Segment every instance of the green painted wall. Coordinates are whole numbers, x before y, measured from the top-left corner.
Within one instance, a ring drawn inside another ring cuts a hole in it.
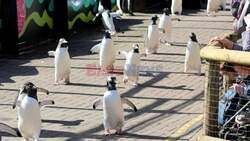
[[[18,12],[18,32],[19,42],[31,41],[32,40],[40,38],[47,38],[47,36],[52,34],[53,24],[53,17],[52,19],[54,8],[54,0],[22,0],[26,3],[24,5],[24,9],[19,9]],[[23,20],[21,16],[19,15],[24,15],[24,21],[21,20]],[[19,5],[16,6],[19,7]]]

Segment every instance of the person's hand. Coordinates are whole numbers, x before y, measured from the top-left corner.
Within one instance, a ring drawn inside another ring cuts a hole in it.
[[[216,41],[220,42],[223,46],[224,48],[229,49],[233,49],[233,42],[225,38],[216,36],[217,37],[210,38],[212,39],[208,42],[210,43]]]
[[[244,86],[242,84],[238,84],[236,83],[234,84],[232,85],[234,86],[231,86],[236,92],[237,93],[241,95],[244,95]]]

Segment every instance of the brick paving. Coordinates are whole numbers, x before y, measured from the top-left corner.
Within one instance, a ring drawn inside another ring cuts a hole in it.
[[[201,44],[206,44],[211,37],[231,31],[233,19],[229,11],[222,11],[215,17],[207,17],[204,11],[186,11],[184,16],[178,16],[182,21],[173,21],[173,39],[175,44],[172,47],[161,44],[158,54],[150,55],[146,57],[142,57],[141,65],[155,66],[159,65],[163,66],[163,72],[153,75],[145,75],[142,71],[139,82],[141,84],[137,87],[129,85],[125,86],[123,83],[118,84],[118,91],[135,103],[138,109],[138,113],[134,113],[129,107],[125,106],[125,112],[126,120],[124,128],[124,134],[120,136],[113,135],[109,137],[104,137],[102,121],[103,115],[101,106],[96,110],[92,110],[92,105],[93,101],[101,97],[106,90],[105,86],[106,80],[106,76],[87,76],[86,64],[98,64],[98,55],[89,55],[89,48],[101,40],[103,32],[98,29],[92,28],[76,36],[73,36],[70,42],[71,66],[72,64],[71,85],[53,85],[54,81],[54,73],[53,58],[47,57],[48,49],[56,48],[56,43],[51,43],[46,45],[34,52],[12,59],[0,59],[0,121],[17,128],[16,111],[11,109],[11,105],[17,93],[17,89],[26,81],[33,81],[37,86],[47,88],[52,94],[48,96],[39,93],[39,99],[53,99],[56,103],[55,105],[42,108],[41,113],[43,122],[42,125],[41,140],[52,141],[69,141],[94,140],[163,140],[172,134],[183,125],[203,112],[203,108],[204,76],[183,73],[185,52],[186,43],[190,32],[195,32]],[[113,38],[115,46],[117,52],[121,50],[130,50],[133,43],[138,43],[142,48],[142,53],[144,53],[143,44],[143,37],[149,21],[151,14],[136,13],[136,16],[130,17],[125,16],[123,20],[117,22],[124,34],[119,33],[118,36]],[[124,57],[117,53],[115,65],[122,66],[125,62]],[[15,141],[21,139],[8,136],[3,136],[2,141]],[[118,81],[122,82],[122,76],[118,76]],[[185,140],[191,138],[188,132],[187,134]]]

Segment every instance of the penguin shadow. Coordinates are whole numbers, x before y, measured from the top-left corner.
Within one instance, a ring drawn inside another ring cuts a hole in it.
[[[66,85],[75,86],[89,87],[106,87],[106,85],[95,84],[91,84],[81,83],[70,82],[70,83]]]
[[[179,90],[183,90],[192,91],[195,89],[186,88],[186,85],[181,85],[177,86],[150,86],[148,87],[155,88],[162,89],[166,89]]]
[[[132,30],[129,28],[133,25],[138,25],[143,23],[143,19],[133,19],[125,18],[127,19],[118,20],[114,20],[114,23],[117,30],[120,30],[118,31],[122,33],[124,32]],[[120,34],[119,36],[121,36]]]
[[[77,126],[81,124],[81,123],[85,121],[83,120],[79,120],[71,121],[57,120],[51,120],[43,119],[42,122],[45,123],[60,124],[64,126]]]
[[[161,72],[145,71],[140,71],[139,74],[139,76],[146,77],[157,77],[161,76]]]
[[[181,56],[185,56],[185,54],[181,53],[154,53],[157,55],[168,55]]]
[[[30,76],[37,75],[39,73],[35,66],[23,66],[21,65],[31,62],[28,60],[24,60],[20,59],[17,57],[18,58],[7,59],[3,66],[4,67],[0,67],[0,85],[2,85],[2,83],[15,83],[16,81],[12,79],[11,78],[15,76]]]
[[[189,76],[196,76],[194,75],[199,76],[205,76],[205,73],[199,73],[201,74],[191,72],[187,72],[185,73],[184,71],[184,74],[187,74]]]
[[[100,87],[98,88],[102,87],[106,87],[106,85],[94,84],[78,83],[74,83],[70,82],[70,83],[66,85],[75,86],[89,87]],[[123,87],[119,87],[119,86],[116,88],[125,88]],[[114,73],[113,72],[113,74],[114,74]]]

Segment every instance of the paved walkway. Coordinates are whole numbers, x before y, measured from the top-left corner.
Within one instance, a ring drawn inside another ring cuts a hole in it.
[[[0,59],[0,121],[8,124],[13,127],[17,127],[16,116],[16,111],[11,109],[11,105],[17,93],[17,89],[26,81],[33,81],[37,86],[47,88],[52,94],[48,96],[40,94],[38,99],[54,99],[56,103],[55,106],[44,107],[41,111],[43,121],[42,126],[41,139],[45,141],[62,141],[97,140],[163,140],[177,136],[187,141],[202,124],[196,124],[198,126],[183,126],[188,123],[195,124],[192,120],[199,118],[203,111],[204,76],[183,73],[185,52],[186,43],[190,32],[195,32],[201,44],[206,44],[211,37],[230,31],[233,19],[229,12],[220,12],[218,16],[214,17],[207,17],[204,11],[188,11],[186,15],[179,17],[182,21],[173,21],[173,38],[175,45],[170,47],[162,44],[158,54],[142,57],[141,65],[155,66],[159,65],[163,66],[163,72],[155,75],[146,75],[142,72],[140,78],[139,87],[125,86],[121,82],[118,86],[118,91],[135,103],[139,111],[135,113],[125,105],[125,112],[126,120],[124,128],[124,135],[120,136],[113,135],[109,137],[104,137],[102,121],[103,115],[101,106],[96,110],[92,110],[92,105],[93,101],[101,97],[106,90],[105,85],[106,77],[102,76],[87,76],[86,64],[98,64],[98,55],[89,55],[89,48],[101,40],[102,35],[99,29],[91,29],[74,38],[70,42],[70,53],[72,57],[72,71],[71,80],[72,84],[55,86],[54,84],[54,73],[53,58],[47,57],[47,50],[56,47],[56,44],[45,45],[33,54],[28,54],[16,59]],[[124,34],[119,34],[114,40],[116,50],[130,50],[133,43],[139,43],[143,48],[143,36],[152,14],[148,14],[136,13],[135,17],[127,17],[123,20],[117,22]],[[123,56],[117,54],[115,65],[122,67],[125,61]],[[2,141],[11,141],[22,140],[8,136],[4,136]],[[118,81],[122,82],[122,76],[118,76]]]

